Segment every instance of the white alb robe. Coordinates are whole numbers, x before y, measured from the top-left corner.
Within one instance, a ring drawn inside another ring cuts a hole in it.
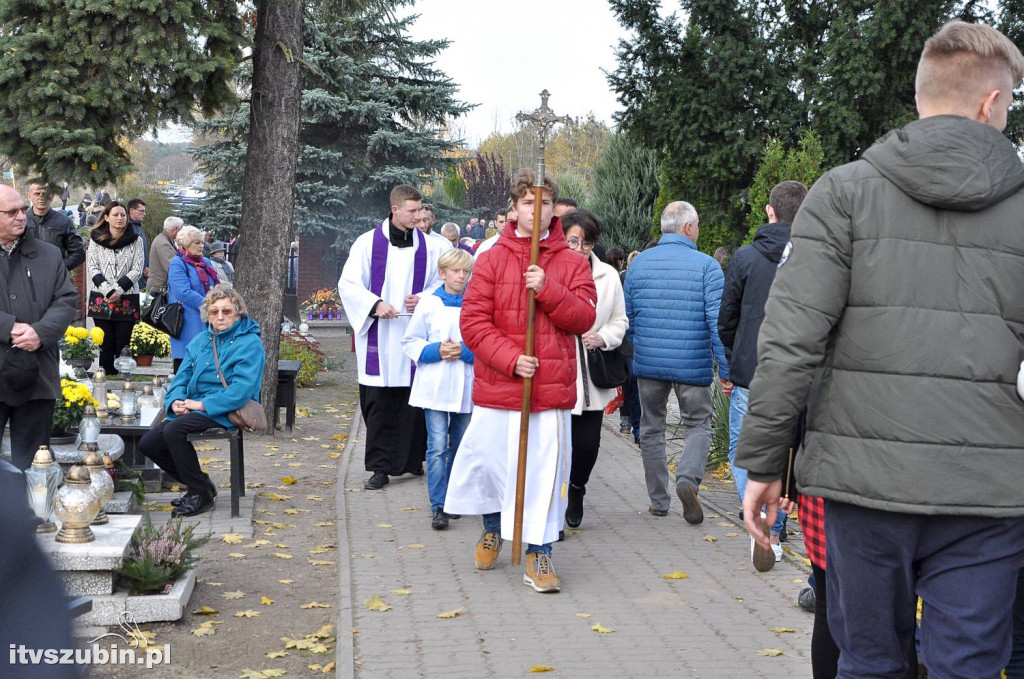
[[[479,515],[502,512],[501,536],[507,540],[513,540],[520,424],[520,412],[476,406],[455,458],[444,504],[445,511],[454,514]],[[548,410],[530,414],[522,539],[525,544],[539,545],[555,542],[564,525],[571,460],[571,422],[569,410]]]
[[[473,365],[460,360],[442,361],[428,363],[418,363],[408,403],[416,407],[453,413],[468,413],[472,411]],[[436,294],[422,295],[402,341],[403,350],[411,360],[417,361],[426,345],[451,339],[457,342],[462,342],[460,326],[461,307],[447,307]]]
[[[389,303],[401,313],[405,313],[405,297],[411,293],[413,280],[415,252],[422,245],[414,233],[415,244],[411,247],[397,248],[389,243],[385,279],[379,296],[370,291],[371,263],[374,232],[381,229],[386,238],[390,232],[390,218],[375,229],[360,235],[352,245],[338,284],[339,294],[343,308],[355,335],[355,341],[359,384],[376,387],[411,387],[411,362],[402,350],[401,341],[410,320],[410,316],[402,316],[392,319],[378,319],[380,375],[366,374],[366,352],[369,330],[374,320],[369,314],[379,299]],[[438,261],[443,251],[434,239],[424,238],[423,243],[427,250],[424,290],[420,293],[420,297],[430,294],[441,282],[438,273]]]

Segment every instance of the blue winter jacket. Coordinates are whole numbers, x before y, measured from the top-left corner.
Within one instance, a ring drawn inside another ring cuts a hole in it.
[[[170,338],[172,359],[184,358],[186,348],[192,339],[204,329],[199,309],[207,294],[195,267],[185,262],[184,258],[180,253],[170,261],[167,274],[168,302],[181,302],[184,309],[184,322],[179,338]],[[212,261],[204,256],[203,260],[212,268]]]
[[[680,234],[663,234],[659,245],[636,256],[627,271],[624,287],[626,311],[629,322],[627,336],[634,349],[634,370],[637,377],[698,386],[709,386],[714,378],[713,358],[717,362],[719,378],[728,379],[729,370],[724,348],[718,336],[718,317],[725,278],[720,266],[712,257],[698,251],[693,241]]]
[[[204,403],[205,415],[225,427],[232,427],[227,414],[241,407],[250,399],[259,401],[265,360],[259,325],[249,317],[242,317],[226,330],[217,335],[209,325],[188,344],[182,364],[165,396],[166,419],[175,419],[170,405],[177,400],[193,399]],[[216,370],[212,345],[216,338],[220,369],[229,388],[224,388]]]

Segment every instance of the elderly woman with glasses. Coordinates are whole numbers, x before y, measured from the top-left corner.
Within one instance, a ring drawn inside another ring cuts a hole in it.
[[[179,370],[165,396],[166,419],[143,436],[139,445],[141,451],[164,471],[188,489],[183,497],[170,503],[176,507],[171,516],[192,516],[212,509],[217,491],[209,476],[201,470],[195,448],[188,440],[187,435],[215,427],[231,428],[228,414],[242,407],[251,399],[259,400],[265,357],[259,325],[248,316],[245,302],[235,288],[219,285],[211,289],[201,305],[200,312],[205,328],[190,341]]]
[[[600,237],[602,229],[601,223],[593,213],[583,209],[575,209],[562,216],[561,220],[564,234],[570,248],[588,260],[597,292],[596,317],[593,326],[577,340],[577,400],[571,417],[572,457],[565,522],[571,528],[576,528],[582,523],[585,486],[596,463],[600,444],[601,426],[604,408],[616,395],[615,389],[597,388],[584,372],[589,370],[585,354],[591,350],[613,350],[621,345],[628,325],[623,290],[618,273],[613,267],[601,261],[594,253],[594,247]]]

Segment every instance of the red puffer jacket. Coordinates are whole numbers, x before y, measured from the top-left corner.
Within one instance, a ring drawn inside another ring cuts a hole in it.
[[[519,410],[522,400],[522,379],[514,374],[515,365],[525,346],[527,294],[523,276],[529,264],[530,239],[516,236],[516,222],[509,222],[495,245],[477,260],[463,300],[460,325],[463,339],[474,355],[474,374],[473,401],[478,406],[508,410]],[[559,221],[556,217],[551,224],[548,237],[540,241],[539,266],[545,271],[545,283],[536,297],[535,334],[535,355],[540,361],[533,379],[531,412],[553,409],[572,409],[576,400],[576,380],[575,335],[588,331],[595,321],[596,290],[587,260],[569,249]]]

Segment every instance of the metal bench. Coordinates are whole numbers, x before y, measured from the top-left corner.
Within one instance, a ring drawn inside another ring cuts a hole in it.
[[[239,497],[245,495],[244,452],[243,434],[242,430],[237,428],[227,429],[220,427],[215,427],[201,432],[189,434],[187,438],[189,442],[216,439],[228,439],[230,443],[230,467],[231,513],[232,518],[239,516]]]

